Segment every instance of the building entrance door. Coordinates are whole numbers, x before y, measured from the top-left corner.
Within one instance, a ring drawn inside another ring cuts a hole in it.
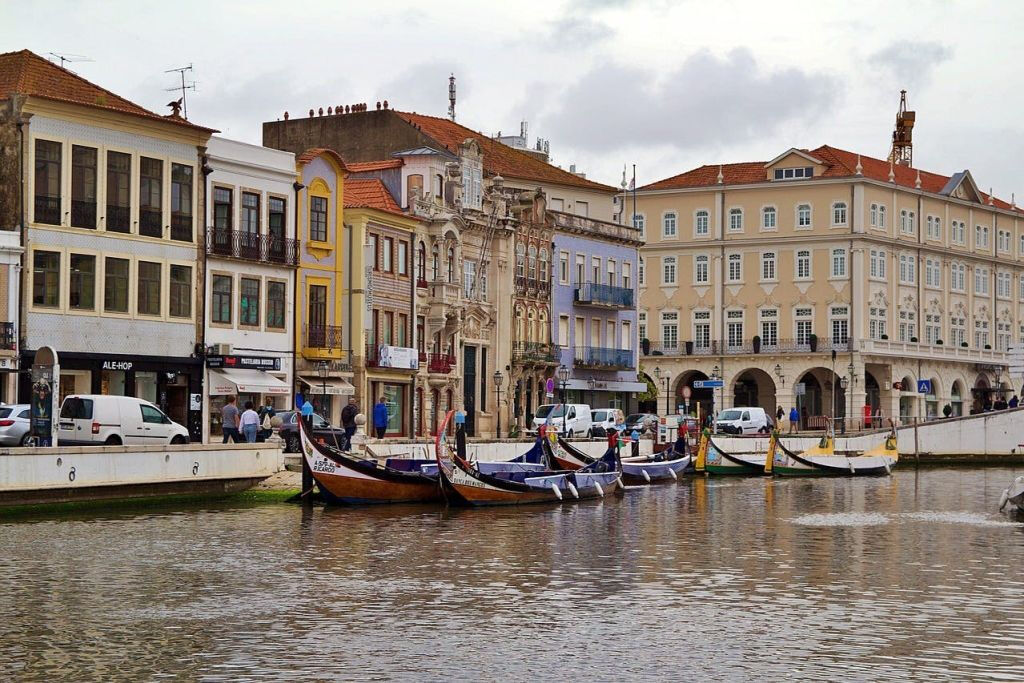
[[[464,349],[464,383],[464,408],[466,415],[465,430],[467,436],[475,436],[476,398],[476,355],[477,347],[466,345]]]

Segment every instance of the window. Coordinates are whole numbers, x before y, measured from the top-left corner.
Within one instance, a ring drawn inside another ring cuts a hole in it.
[[[847,222],[847,205],[843,202],[837,202],[832,205],[832,226],[844,226]]]
[[[674,285],[676,282],[676,257],[672,256],[663,257],[663,284],[668,285]]]
[[[643,214],[633,214],[633,227],[641,232],[645,232],[645,218]]]
[[[869,211],[869,222],[871,227],[878,227],[878,213],[879,206],[875,203],[871,203]]]
[[[369,249],[367,250],[370,255],[371,263],[369,264],[374,271],[380,271],[380,259],[379,236],[373,233],[369,233],[367,236]]]
[[[794,310],[795,326],[795,332],[796,342],[802,345],[809,344],[811,335],[813,330],[813,310],[810,308],[798,308]]]
[[[645,274],[644,261],[642,256],[638,256],[638,281],[640,286],[645,286]]]
[[[677,216],[675,212],[669,212],[663,215],[663,237],[670,238],[677,236]]]
[[[616,262],[610,258],[607,262],[607,280],[606,284],[610,286],[617,286],[616,269]]]
[[[98,156],[96,148],[72,145],[71,210],[71,226],[90,229],[96,229],[97,201],[97,170]]]
[[[222,324],[231,324],[232,320],[232,316],[233,298],[232,294],[233,284],[233,277],[224,275],[214,275],[212,279],[212,305],[211,318],[212,322]]]
[[[795,275],[796,279],[806,280],[811,278],[811,252],[808,250],[800,250],[796,252],[795,269]]]
[[[399,241],[397,247],[397,272],[399,275],[406,276],[408,275],[408,243],[404,241]]]
[[[540,280],[543,282],[548,282],[550,274],[549,251],[545,248],[540,249],[540,254],[539,267],[538,265]]]
[[[633,349],[631,327],[631,322],[627,320],[622,322],[621,327],[621,334],[620,349],[625,350],[629,350]]]
[[[139,234],[158,238],[163,236],[162,211],[163,160],[144,157],[140,157],[140,195],[139,218]]]
[[[225,249],[230,255],[232,248],[232,241],[229,233],[232,229],[232,212],[233,192],[229,189],[217,187],[213,191],[214,211],[214,235],[215,245]]]
[[[776,278],[776,256],[775,252],[764,252],[761,256],[761,265],[762,269],[761,276],[762,281],[774,281]]]
[[[729,209],[729,230],[734,232],[743,230],[743,213],[742,209],[736,208]]]
[[[285,329],[286,301],[286,283],[279,281],[267,281],[267,301],[266,324],[268,328],[281,329]]]
[[[711,344],[710,335],[711,337],[711,315],[710,311],[695,311],[693,315],[694,323],[694,344],[695,348],[705,350],[710,348]]]
[[[105,223],[105,230],[126,233],[130,232],[130,193],[131,155],[126,153],[108,151],[107,156],[106,212]]]
[[[966,291],[966,267],[963,263],[953,262],[950,267],[950,290],[955,291],[962,292]]]
[[[927,237],[930,239],[940,240],[942,236],[941,223],[941,219],[938,217],[929,215],[926,220],[927,226]]]
[[[423,190],[423,174],[411,174],[407,176],[406,181],[407,206],[411,206],[416,199],[422,198]]]
[[[559,318],[558,342],[561,347],[569,347],[569,315],[560,315]]]
[[[394,271],[393,258],[394,240],[390,237],[385,237],[382,241],[382,270],[389,273]]]
[[[1019,295],[1018,297],[1021,302],[1024,302],[1024,275],[1019,276]]]
[[[561,284],[569,284],[569,253],[566,251],[561,251],[559,255],[559,280]]]
[[[537,278],[537,254],[538,254],[536,246],[530,245],[528,249],[528,275],[529,279],[533,280]],[[595,283],[600,281],[599,271],[600,263],[600,259],[597,259],[597,269],[595,272]]]
[[[956,347],[961,347],[966,341],[966,326],[964,317],[961,315],[953,314],[950,319],[950,331],[951,343]]]
[[[916,312],[909,310],[900,310],[899,315],[899,342],[911,342],[917,338],[916,331]]]
[[[1008,252],[1010,249],[1011,236],[1009,231],[999,230],[997,237],[997,247],[1000,252]]]
[[[915,272],[916,258],[913,254],[900,253],[899,258],[899,279],[901,283],[912,284],[916,283],[916,274]]]
[[[900,233],[911,235],[915,233],[915,212],[904,209],[900,211]]]
[[[698,255],[694,257],[695,262],[694,273],[694,278],[695,284],[709,284],[709,257],[706,255]]]
[[[662,312],[661,317],[662,339],[662,345],[664,349],[674,349],[678,347],[678,312]]]
[[[996,275],[996,293],[997,297],[1002,298],[1009,299],[1011,290],[1011,277],[1009,273],[1005,272],[998,272]]]
[[[192,314],[191,305],[193,292],[192,281],[192,268],[188,266],[171,264],[169,268],[169,317],[190,318]]]
[[[640,339],[647,339],[647,313],[641,310],[638,314],[638,333]],[[568,320],[567,316],[562,316],[564,317]],[[564,346],[567,344],[561,344]]]
[[[832,250],[832,278],[839,278],[846,277],[847,268],[846,267],[847,260],[846,255],[846,250],[842,248],[837,248]]]
[[[1020,255],[1024,256],[1024,234],[1022,234],[1021,236],[1020,234],[1019,245],[1019,255]]]
[[[193,242],[192,200],[193,186],[193,166],[171,163],[171,239],[181,241]],[[281,207],[281,233],[278,237],[283,237],[283,200],[277,200]],[[272,228],[274,215],[272,212],[271,217]]]
[[[464,270],[464,295],[467,299],[472,297],[476,281],[477,269],[477,263],[466,258],[463,262]]]
[[[982,248],[987,248],[989,245],[989,230],[987,226],[976,225],[976,230],[975,247]]]
[[[585,282],[585,257],[578,253],[575,258],[576,283],[578,287]]]
[[[940,260],[928,257],[925,262],[925,287],[937,288],[941,286],[941,269]]]
[[[327,226],[328,218],[328,202],[326,197],[312,196],[310,204],[310,241],[326,242],[328,238]]]
[[[310,285],[308,292],[307,314],[308,338],[308,345],[316,347],[318,345],[325,346],[329,343],[327,337],[327,285]]]
[[[869,259],[869,277],[884,280],[886,277],[886,253],[884,249],[871,249]]]
[[[455,283],[455,255],[454,248],[450,246],[447,250],[446,260],[447,274],[447,281],[450,283]]]
[[[886,309],[873,306],[869,308],[869,337],[872,339],[881,339],[886,333]]]
[[[730,254],[727,258],[727,282],[742,282],[742,254]]]
[[[440,272],[439,255],[440,253],[438,244],[434,244],[432,248],[432,257],[431,264],[432,280],[436,282],[440,277]]]
[[[404,313],[399,313],[397,317],[397,335],[395,345],[401,347],[408,347],[408,315]]]
[[[812,225],[812,217],[811,206],[808,204],[800,204],[796,207],[797,221],[797,228],[810,228]]]
[[[975,334],[974,338],[975,348],[982,349],[987,345],[989,345],[989,324],[988,320],[975,319]]]
[[[975,294],[987,295],[989,292],[989,272],[987,268],[983,267],[975,267]]]
[[[160,410],[152,406],[144,404],[139,404],[143,423],[160,424],[167,424],[169,421]]]
[[[37,139],[35,143],[35,222],[53,225],[61,225],[62,220],[61,197],[61,181],[62,147],[61,143],[47,140]]]
[[[697,211],[695,215],[694,232],[696,236],[707,236],[709,233],[709,211],[701,209]]]
[[[520,278],[524,278],[526,274],[526,249],[524,244],[520,243],[516,247],[516,276]],[[582,277],[580,277],[579,282],[582,283]]]
[[[777,225],[777,214],[775,207],[764,207],[762,210],[762,229],[767,230],[774,230]]]
[[[591,281],[595,284],[601,284],[601,258],[594,256],[591,261],[592,266]],[[674,264],[674,257],[673,262]]]
[[[770,349],[777,346],[778,342],[778,309],[763,309],[759,311],[760,323],[760,335],[762,348],[767,347]]]
[[[104,264],[104,310],[108,312],[129,313],[129,293],[130,261],[126,259],[110,257],[106,257]]]
[[[726,325],[727,331],[727,346],[732,349],[740,348],[743,343],[743,311],[727,311],[726,315],[727,321]]]
[[[996,350],[1005,352],[1008,351],[1011,344],[1011,327],[1009,322],[996,322]]]
[[[849,334],[848,307],[844,306],[833,306],[830,310],[832,343],[835,345],[843,345],[848,342]]]
[[[33,305],[39,307],[56,308],[60,307],[60,278],[61,256],[59,252],[36,250],[33,254]]]
[[[797,168],[774,169],[774,180],[800,179],[807,179],[813,177],[813,167],[801,167]]]
[[[887,210],[884,205],[879,205],[878,226],[881,230],[886,228],[886,216]]]
[[[161,294],[162,264],[154,262],[139,261],[137,277],[138,284],[137,299],[137,311],[139,315],[159,316],[161,312]]]
[[[70,254],[69,293],[68,306],[74,310],[95,310],[95,291],[96,257],[92,255],[77,254]]]
[[[938,314],[925,314],[925,339],[928,344],[934,344],[941,339],[941,316]]]
[[[463,202],[463,207],[480,210],[482,206],[482,166],[481,161],[473,159],[462,158]]]
[[[626,289],[632,289],[631,274],[631,262],[624,262],[622,265],[622,287]]]
[[[420,242],[417,251],[417,256],[416,273],[418,281],[425,282],[426,280],[426,250],[425,243]]]
[[[956,220],[950,222],[950,231],[951,233],[950,238],[953,243],[964,245],[966,242],[966,227],[964,221],[954,221]]]

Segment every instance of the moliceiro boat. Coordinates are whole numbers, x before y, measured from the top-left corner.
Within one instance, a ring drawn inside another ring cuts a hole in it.
[[[1001,512],[1008,503],[1013,503],[1020,511],[1024,511],[1024,475],[1015,478],[1001,495],[999,507]]]
[[[620,458],[623,482],[628,485],[640,485],[676,480],[692,463],[692,456],[688,454],[684,439],[679,439],[667,449],[657,454]],[[559,436],[553,443],[546,442],[545,446],[550,449],[551,457],[559,467],[569,470],[578,470],[596,460]],[[613,447],[609,440],[609,449]]]
[[[466,459],[464,421],[462,414],[456,421],[456,448],[450,446],[444,429],[452,418],[452,410],[446,416],[436,441],[436,457],[443,496],[450,504],[469,506],[504,505],[569,501],[591,498],[601,498],[621,487],[621,473],[616,452],[610,449],[603,457],[575,471],[542,469],[526,471],[515,468],[499,468],[488,473]]]
[[[882,443],[860,455],[839,455],[835,453],[834,436],[830,428],[814,447],[800,453],[795,453],[784,446],[779,438],[778,432],[773,430],[765,457],[764,466],[766,472],[781,476],[870,476],[891,474],[892,467],[897,463],[899,456],[896,431],[894,425]]]
[[[695,460],[695,472],[706,472],[712,475],[765,475],[765,455],[758,453],[736,453],[728,452],[719,447],[713,440],[709,429],[705,428],[702,432]]]

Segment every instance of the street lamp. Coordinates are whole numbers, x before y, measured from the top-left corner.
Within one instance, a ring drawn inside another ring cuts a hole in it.
[[[711,378],[709,379],[715,380],[722,379],[719,366],[716,364],[712,370]],[[712,387],[712,400],[711,413],[714,414],[714,393],[716,389]],[[717,423],[713,420],[711,425],[714,425],[713,429],[717,432]],[[722,392],[724,402],[724,386]]]
[[[781,386],[785,386],[785,376],[782,368],[780,364],[776,364],[774,368],[774,372],[779,380]]]
[[[672,414],[670,402],[671,398],[670,394],[671,382],[671,373],[665,370],[664,377],[665,388],[666,404],[666,415]]]
[[[327,415],[323,414],[326,404],[326,382],[329,372],[329,361],[322,360],[317,363],[317,372],[322,381],[322,389],[321,406],[322,416],[325,420],[329,420]]]
[[[500,403],[501,388],[503,377],[502,373],[498,369],[494,373],[493,378],[496,396],[495,415],[496,413],[496,438],[500,438],[500,414],[501,410]]]
[[[839,384],[842,389],[845,393],[849,385],[849,377],[844,376],[839,379]],[[846,428],[846,423],[848,416],[846,416],[843,420],[841,427],[841,432],[845,434]]]
[[[558,368],[557,373],[559,380],[560,392],[563,414],[563,431],[564,433],[567,426],[567,410],[565,406],[566,396],[566,391],[569,374],[569,369],[563,365]]]

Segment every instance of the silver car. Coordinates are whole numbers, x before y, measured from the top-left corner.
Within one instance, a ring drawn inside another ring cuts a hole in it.
[[[26,441],[29,437],[30,427],[30,406],[26,404],[0,405],[0,445],[7,446],[21,446],[26,445]]]

